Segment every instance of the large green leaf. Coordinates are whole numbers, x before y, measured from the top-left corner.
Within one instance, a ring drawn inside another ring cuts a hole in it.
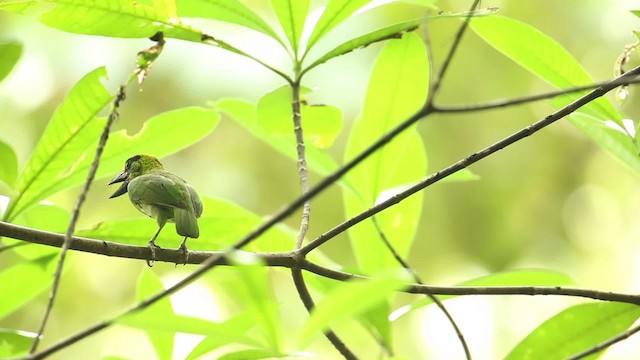
[[[145,4],[139,1],[119,0],[47,0],[57,5],[55,7],[41,16],[40,20],[47,25],[67,32],[83,34],[96,35],[125,38],[148,38],[159,32],[163,32],[165,37],[176,38],[196,42],[200,42],[202,38],[202,32],[180,22],[173,0],[153,0],[151,4]]]
[[[14,218],[13,223],[30,228],[60,233],[65,233],[68,227],[70,219],[70,212],[64,209],[50,204],[38,203],[21,212]],[[26,243],[22,241],[8,238],[4,238],[2,242],[8,245],[18,243],[27,244],[24,246],[16,247],[13,251],[29,261],[48,255],[59,253],[59,248],[49,246],[31,243]]]
[[[309,8],[309,0],[270,0],[271,5],[277,16],[290,44],[294,54],[298,53],[300,45],[302,33]]]
[[[510,18],[499,16],[488,16],[484,17],[473,18],[470,24],[472,29],[484,40],[496,49],[535,75],[552,85],[559,88],[569,88],[593,83],[592,79],[582,66],[562,45],[530,25]],[[599,98],[582,107],[581,111],[601,119],[609,119],[621,124],[621,115],[606,98]],[[558,99],[557,106],[563,106],[583,95],[579,93],[573,93]]]
[[[296,145],[295,139],[290,136],[271,133],[258,124],[256,114],[257,110],[257,106],[246,101],[234,99],[222,99],[213,104],[215,107],[230,117],[230,118],[243,127],[258,139],[262,140],[282,154],[293,160],[297,160]],[[310,143],[306,145],[307,162],[310,169],[321,175],[325,176],[336,170],[338,166],[334,160],[326,153]]]
[[[9,1],[5,0],[0,2],[0,10],[6,10],[14,13],[21,14],[25,12],[28,8],[36,4],[38,2],[35,0],[13,0]]]
[[[13,187],[15,181],[17,176],[18,170],[18,163],[17,156],[13,148],[4,142],[0,140],[0,180],[6,184],[10,187]]]
[[[330,0],[327,4],[325,9],[313,30],[307,42],[307,47],[306,51],[309,51],[318,40],[319,40],[332,29],[343,21],[356,11],[371,1],[372,0]]]
[[[198,220],[201,234],[199,238],[190,240],[188,244],[189,248],[196,250],[217,250],[226,248],[263,222],[262,217],[227,201],[202,197],[204,211],[202,217]],[[125,220],[109,221],[98,224],[95,228],[78,232],[79,235],[134,245],[145,245],[158,228],[156,222],[148,218],[138,218]],[[291,249],[295,240],[295,235],[282,227],[276,227],[266,232],[260,239],[252,244],[248,249],[267,251],[286,251]],[[177,235],[174,224],[167,224],[158,237],[158,245],[165,247],[177,247],[183,238]],[[128,201],[126,198],[119,201]]]
[[[354,281],[341,284],[318,303],[305,323],[299,333],[298,341],[301,349],[307,347],[320,333],[328,328],[371,309],[385,301],[393,294],[412,280],[404,270],[395,270],[378,273],[365,281]]]
[[[260,344],[254,337],[247,333],[251,328],[255,326],[255,322],[252,316],[247,312],[241,312],[223,323],[215,324],[217,326],[208,326],[207,331],[208,336],[195,346],[185,359],[192,360],[200,359],[202,355],[219,348],[231,344],[241,344],[253,347],[260,347]]]
[[[244,311],[251,314],[265,342],[264,347],[277,353],[282,349],[283,331],[281,324],[279,313],[279,306],[273,293],[268,276],[268,269],[260,260],[250,253],[243,252],[233,253],[232,258],[238,279],[228,283],[236,301],[240,304],[244,304]]]
[[[339,109],[326,105],[308,105],[303,96],[312,90],[304,87],[300,89],[301,103],[301,121],[305,139],[305,144],[312,144],[320,148],[326,148],[330,147],[342,128],[342,114]],[[295,142],[292,105],[292,90],[290,86],[283,86],[261,97],[257,105],[257,124],[270,133],[280,136],[289,137]]]
[[[157,330],[152,327],[147,327],[143,329],[150,340],[160,360],[169,360],[172,358],[175,332]],[[145,267],[141,273],[136,286],[136,300],[140,302],[151,296],[164,290],[164,288],[159,277],[152,271]],[[169,297],[165,298],[153,304],[142,312],[137,314],[138,321],[143,321],[146,319],[163,319],[172,318],[176,316],[171,303]]]
[[[455,286],[466,287],[510,286],[559,286],[571,284],[573,283],[572,279],[566,275],[558,272],[548,270],[536,269],[520,269],[518,270],[512,270],[496,273],[473,279],[458,284]],[[426,297],[416,302],[402,307],[394,311],[389,317],[393,322],[401,317],[417,309],[433,303],[430,298]],[[439,295],[437,299],[444,300],[456,297],[456,295]]]
[[[429,68],[425,46],[416,34],[407,34],[403,39],[387,43],[375,63],[362,112],[354,124],[345,151],[346,162],[367,148],[378,139],[418,110],[427,99]],[[361,163],[346,176],[359,195],[348,192],[344,193],[346,217],[350,218],[371,207],[379,200],[395,194],[405,186],[424,177],[427,169],[426,154],[419,134],[413,129],[405,132]],[[406,255],[413,240],[420,218],[423,195],[419,193],[376,216],[378,223],[390,242],[402,257]],[[377,269],[398,265],[382,241],[372,221],[364,221],[348,231],[359,266],[365,272],[371,272]]]
[[[16,184],[16,194],[3,218],[10,220],[27,207],[44,198],[40,194],[54,182],[64,178],[72,169],[72,165],[99,136],[105,124],[104,119],[96,119],[97,114],[108,104],[113,97],[98,80],[106,75],[105,68],[99,68],[86,75],[77,83],[57,109],[35,148],[29,161],[20,175]]]
[[[18,61],[22,53],[22,45],[18,43],[12,42],[14,43],[4,43],[0,44],[0,81],[2,81],[11,71],[15,65]]]
[[[584,113],[576,112],[569,117],[569,121],[575,126],[581,130],[608,152],[640,174],[640,157],[638,154],[638,149],[636,145],[627,133],[615,123],[606,123],[599,119]]]
[[[128,135],[124,129],[111,134],[104,150],[98,170],[96,174],[96,179],[108,176],[112,176],[122,168],[125,160],[134,154],[145,153],[153,154],[158,157],[163,157],[183,149],[195,143],[203,138],[213,130],[219,121],[219,115],[213,110],[195,107],[189,107],[166,112],[155,116],[146,122],[140,132],[132,136]],[[82,149],[77,150],[75,158],[69,158],[67,151],[71,145],[67,144],[64,151],[67,167],[56,175],[52,174],[46,179],[38,178],[38,184],[42,183],[36,190],[32,190],[28,203],[23,199],[16,209],[20,211],[26,206],[43,199],[52,194],[65,189],[82,184],[93,160],[101,128],[95,131],[89,139],[85,133],[72,143],[75,150],[75,141],[82,141]]]
[[[340,56],[360,48],[363,48],[373,43],[385,40],[398,38],[403,36],[407,32],[414,31],[425,22],[424,18],[418,18],[389,26],[366,34],[347,41],[328,52],[316,60],[310,65],[304,68],[303,73],[308,71],[317,66],[335,57]]]
[[[559,313],[542,324],[517,345],[506,358],[507,360],[544,359],[548,360],[565,359],[573,355],[590,348],[626,330],[640,317],[640,307],[634,304],[597,302],[599,303],[589,303],[573,306]],[[598,355],[594,355],[588,359],[595,359]]]
[[[0,358],[12,358],[27,355],[28,352],[37,334],[25,331],[6,329],[0,328]]]
[[[0,292],[3,294],[0,303],[0,319],[20,308],[48,288],[51,283],[56,256],[47,256],[33,261],[25,261],[4,270],[0,272]]]
[[[249,8],[237,0],[177,0],[178,15],[182,17],[188,17],[207,18],[235,24],[255,30],[264,34],[280,42],[280,38],[271,27],[258,15]]]

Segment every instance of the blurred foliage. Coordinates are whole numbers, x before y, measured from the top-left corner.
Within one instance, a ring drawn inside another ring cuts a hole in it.
[[[159,31],[167,42],[153,55],[154,67],[145,66],[145,86],[129,89],[81,216],[79,235],[131,244],[146,244],[156,226],[152,220],[141,217],[127,201],[109,201],[104,179],[117,173],[126,159],[136,153],[150,153],[162,158],[167,168],[188,180],[205,199],[200,241],[189,242],[197,250],[225,249],[300,194],[291,106],[292,86],[302,90],[302,118],[312,185],[337,169],[420,108],[468,9],[459,2],[435,1],[184,0],[50,1],[0,1],[0,61],[0,213],[4,221],[62,233],[89,166],[116,87],[133,74],[138,54]],[[187,288],[139,313],[120,318],[112,331],[83,340],[51,358],[207,358],[252,359],[296,356],[306,352],[334,358],[336,354],[320,333],[330,327],[361,357],[459,358],[458,340],[428,299],[396,293],[408,281],[380,239],[380,230],[427,282],[471,286],[558,286],[568,284],[608,291],[636,293],[640,277],[637,214],[640,197],[635,189],[640,165],[635,130],[639,114],[637,93],[632,85],[622,104],[612,95],[595,100],[567,119],[489,158],[444,185],[433,186],[376,216],[377,226],[367,219],[309,255],[312,260],[372,276],[372,280],[342,283],[306,276],[319,306],[308,316],[296,294],[286,271],[266,268],[251,258],[237,258],[234,266],[215,270]],[[435,103],[468,105],[607,80],[634,65],[633,57],[616,60],[637,41],[638,11],[615,2],[576,1],[482,2],[442,84]],[[441,169],[545,116],[583,94],[579,93],[521,106],[482,112],[432,115],[378,151],[312,202],[310,239]],[[640,315],[636,306],[559,300],[550,307],[546,299],[534,298],[524,305],[508,297],[518,317],[492,298],[493,318],[483,324],[478,306],[487,300],[455,298],[446,302],[468,340],[475,358],[523,358],[524,354],[544,354],[545,358],[562,358],[588,348],[627,329]],[[148,270],[142,262],[74,253],[66,265],[58,301],[43,340],[43,348],[168,287],[191,269],[159,264]],[[0,263],[0,357],[24,355],[42,316],[57,250],[2,237]],[[293,247],[299,220],[295,215],[251,244],[252,251],[290,251]],[[629,340],[607,352],[608,359],[635,353],[637,340]],[[180,240],[169,226],[158,239],[162,246],[175,247]]]

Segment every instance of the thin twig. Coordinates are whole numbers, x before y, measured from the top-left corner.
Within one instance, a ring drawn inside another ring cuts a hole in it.
[[[72,213],[71,219],[61,248],[59,260],[57,265],[49,298],[38,332],[30,349],[29,353],[32,354],[36,351],[41,338],[47,323],[55,301],[61,278],[63,266],[72,241],[72,236],[74,232],[81,208],[85,200],[94,178],[106,143],[112,126],[119,116],[118,111],[120,104],[125,98],[124,86],[121,86],[116,94],[111,111],[100,138],[97,149],[83,188],[78,198]]]
[[[602,96],[616,87],[622,82],[626,82],[640,75],[640,66],[639,66],[610,82],[590,92],[541,120],[520,130],[505,138],[453,164],[448,167],[429,176],[424,180],[357,215],[321,235],[299,250],[306,254],[360,222],[396,204],[419,191],[447,177],[512,144],[525,138],[567,116],[588,103]],[[428,106],[422,111],[429,114],[434,108]],[[421,118],[422,112],[411,117]]]
[[[640,324],[605,341],[577,354],[573,355],[565,360],[576,360],[583,359],[589,356],[597,353],[621,341],[626,339],[640,331]]]
[[[372,220],[381,239],[394,258],[403,268],[407,270],[417,284],[423,284],[423,282],[419,276],[407,262],[398,253],[389,241],[385,234],[378,223],[375,216],[373,216]],[[450,313],[439,299],[434,295],[428,292],[424,295],[432,300],[445,316],[453,328],[461,344],[467,360],[471,360],[471,354],[468,345],[462,332]]]

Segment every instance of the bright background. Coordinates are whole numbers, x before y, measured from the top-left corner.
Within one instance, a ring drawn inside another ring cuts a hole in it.
[[[640,193],[636,189],[639,177],[568,124],[562,121],[471,167],[482,180],[433,186],[426,191],[423,219],[409,261],[427,283],[449,285],[499,270],[538,267],[561,271],[572,277],[578,287],[632,293],[640,290],[639,244]],[[0,84],[0,139],[12,145],[24,165],[54,110],[71,86],[89,71],[105,64],[109,73],[108,87],[113,88],[130,74],[135,53],[150,45],[149,41],[105,38],[63,33],[37,23],[38,11],[20,17],[0,12],[0,41],[18,40],[25,45],[24,55],[11,75]],[[163,160],[167,168],[188,180],[203,195],[224,198],[262,215],[273,214],[301,193],[295,163],[280,155],[225,118],[215,131],[199,144]],[[130,91],[117,126],[134,134],[150,116],[170,109],[233,97],[255,102],[265,93],[285,84],[282,80],[253,62],[216,48],[169,39],[142,92]],[[483,6],[500,7],[500,14],[522,20],[557,40],[582,63],[597,82],[613,77],[613,65],[624,46],[637,40],[631,31],[640,29],[639,19],[628,12],[639,5],[633,1],[504,1],[483,1]],[[72,270],[63,278],[61,292],[47,332],[62,337],[134,303],[133,290],[143,262],[76,253],[68,267]],[[542,297],[470,297],[446,303],[469,341],[475,360],[500,358],[540,322],[576,300]],[[468,32],[448,73],[438,100],[442,104],[475,104],[494,99],[528,95],[553,90]],[[430,172],[436,171],[551,113],[551,106],[540,103],[465,115],[433,116],[418,125],[428,151]],[[333,60],[308,74],[303,85],[318,89],[309,97],[311,102],[331,104],[343,110],[346,129],[359,113],[373,60],[381,47],[380,43]],[[412,358],[462,358],[456,338],[439,312],[429,308],[396,323],[397,354]],[[117,326],[52,357],[56,359],[86,359],[95,356],[118,355],[130,358],[147,358],[151,349],[142,333]],[[405,3],[380,8],[340,26],[323,41],[318,51],[327,50],[348,37],[388,24],[418,16],[425,10]],[[277,44],[261,36],[221,23],[199,23],[199,27],[285,70],[288,59],[275,56]],[[101,220],[140,216],[126,200],[109,200],[105,181],[95,182],[81,217],[80,228],[91,227]],[[220,319],[225,306],[210,306],[227,300],[211,292],[203,280],[172,298],[178,312]],[[312,203],[310,239],[343,220],[341,193],[335,186]],[[283,302],[283,316],[294,332],[305,315],[285,270],[273,270],[274,288]],[[459,20],[440,20],[428,25],[434,59],[439,65],[452,42]],[[0,326],[36,330],[48,295],[44,294],[20,311],[0,321]],[[355,266],[346,236],[340,236],[321,249],[344,266]],[[625,359],[636,352],[639,340],[635,338],[613,348],[604,358]],[[189,267],[174,269],[172,265],[157,264],[154,269],[169,284],[189,273]],[[621,108],[631,120],[640,117],[637,90]],[[468,1],[441,1],[436,4],[444,11],[466,11]],[[69,210],[77,195],[76,189],[50,199]],[[266,1],[242,1],[276,23]],[[340,160],[346,138],[346,130],[330,151]],[[176,358],[183,356],[194,339],[180,335],[184,347],[176,349]],[[212,279],[230,271],[219,268],[207,276]],[[369,344],[370,339],[349,344],[357,349]],[[298,214],[288,221],[297,228]],[[400,296],[399,306],[413,297]]]

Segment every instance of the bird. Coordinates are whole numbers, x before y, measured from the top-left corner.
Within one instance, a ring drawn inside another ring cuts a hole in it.
[[[183,252],[184,264],[187,263],[189,254],[186,245],[187,238],[198,238],[200,234],[198,222],[203,210],[203,204],[198,194],[193,187],[180,177],[170,172],[166,171],[160,161],[154,156],[142,154],[133,156],[126,160],[124,170],[107,184],[123,183],[109,198],[116,198],[128,192],[131,202],[139,211],[156,220],[158,229],[151,239],[148,244],[151,256],[146,265],[151,267],[155,259],[155,250],[161,248],[154,243],[157,237],[167,222],[174,222],[176,226],[176,232],[184,237],[179,249]]]

